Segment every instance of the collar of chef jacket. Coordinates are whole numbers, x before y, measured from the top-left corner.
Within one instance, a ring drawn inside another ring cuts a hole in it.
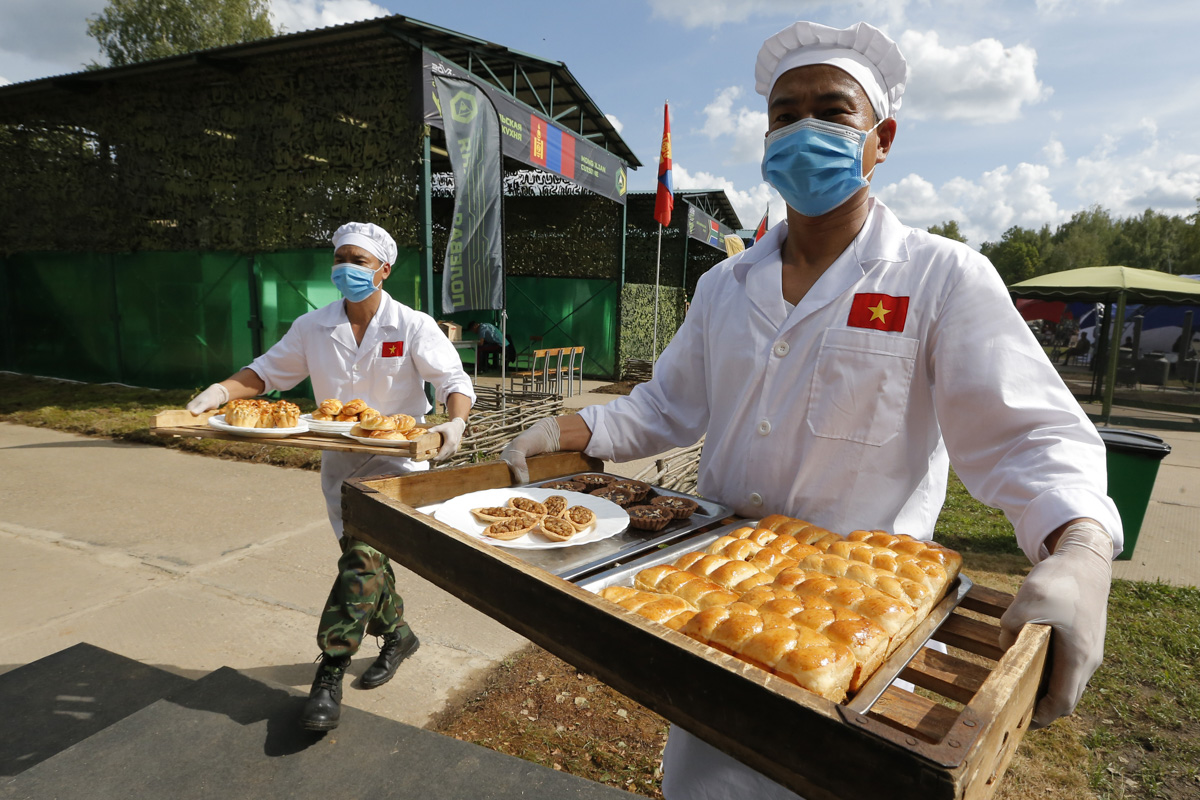
[[[352,354],[357,354],[364,348],[370,349],[375,343],[377,338],[374,332],[385,330],[398,330],[403,326],[400,317],[401,304],[383,290],[380,305],[365,331],[361,345],[356,344],[343,301],[332,303],[316,311],[315,321],[318,325],[330,329],[330,335],[335,341],[349,349]]]
[[[786,219],[772,229],[754,246],[743,253],[733,267],[735,278],[745,285],[747,297],[766,318],[778,329],[790,328],[842,296],[879,263],[901,263],[909,260],[907,238],[909,231],[883,203],[871,196],[867,220],[856,237],[821,276],[797,306],[789,314],[782,293],[782,270],[781,247],[786,238],[788,228]]]

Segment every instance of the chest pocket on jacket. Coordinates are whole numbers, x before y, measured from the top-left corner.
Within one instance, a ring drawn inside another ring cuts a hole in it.
[[[897,435],[907,406],[919,340],[861,330],[828,329],[819,351],[810,393],[807,420],[811,432],[818,437],[848,440],[872,446],[881,446]]]

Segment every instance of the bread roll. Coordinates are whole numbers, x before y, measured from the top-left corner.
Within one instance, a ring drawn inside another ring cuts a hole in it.
[[[314,420],[330,421],[335,419],[337,415],[341,412],[343,405],[341,401],[335,398],[323,400],[312,416]]]
[[[407,441],[409,436],[397,430],[371,430],[368,434],[371,439]]]
[[[625,609],[675,630],[679,629],[696,614],[696,610],[679,597],[641,591],[627,587],[613,586],[600,591],[600,596],[619,605]]]
[[[361,419],[359,423],[359,427],[364,430],[371,431],[391,431],[397,429],[396,422],[390,417],[386,417],[378,414],[374,416],[369,416]]]
[[[634,578],[634,585],[637,589],[679,596],[700,611],[711,607],[727,606],[739,599],[739,595],[728,591],[719,585],[673,566],[663,564],[641,570]]]

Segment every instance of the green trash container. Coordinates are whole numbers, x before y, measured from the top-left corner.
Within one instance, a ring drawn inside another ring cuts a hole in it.
[[[1106,446],[1108,478],[1108,492],[1118,509],[1124,529],[1124,548],[1118,560],[1131,560],[1148,505],[1161,460],[1172,451],[1170,446],[1157,436],[1141,432],[1101,427],[1098,431]]]

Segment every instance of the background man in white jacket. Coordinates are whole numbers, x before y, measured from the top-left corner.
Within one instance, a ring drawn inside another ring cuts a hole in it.
[[[838,532],[876,528],[929,540],[945,496],[949,462],[975,497],[1005,512],[1024,551],[1035,565],[1002,621],[1007,646],[1027,621],[1053,625],[1051,679],[1033,719],[1038,727],[1072,711],[1102,658],[1112,558],[1122,547],[1121,519],[1106,493],[1105,446],[1018,314],[992,264],[967,246],[905,226],[869,192],[870,179],[893,145],[908,66],[894,41],[864,22],[842,30],[800,21],[765,40],[756,65],[756,89],[769,100],[763,175],[788,202],[787,218],[749,249],[723,262],[702,277],[683,325],[659,359],[653,380],[610,404],[538,423],[509,444],[503,455],[518,480],[527,479],[525,456],[557,449],[578,450],[612,462],[644,457],[706,437],[697,490],[751,519],[782,512]],[[664,752],[664,795],[668,798],[795,798],[794,794],[676,727]]]

